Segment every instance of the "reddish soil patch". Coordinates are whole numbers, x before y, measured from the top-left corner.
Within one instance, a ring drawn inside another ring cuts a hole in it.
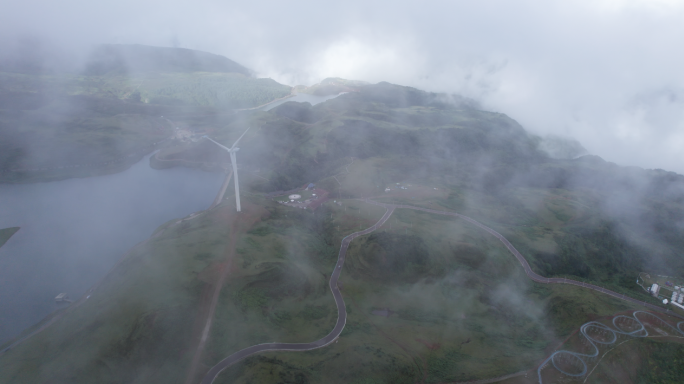
[[[191,352],[195,353],[186,378],[186,383],[192,383],[199,373],[203,374],[208,367],[202,366],[202,372],[198,372],[199,363],[203,353],[206,342],[210,333],[211,324],[222,287],[230,272],[235,270],[233,261],[235,254],[235,243],[239,233],[244,233],[263,217],[269,213],[262,208],[248,202],[243,202],[243,212],[237,213],[231,205],[220,207],[214,217],[214,225],[219,225],[227,227],[229,240],[224,253],[224,262],[211,264],[215,267],[209,267],[199,274],[213,283],[205,284],[200,300],[200,304],[192,330],[192,346]]]
[[[220,263],[218,262],[214,262],[209,265],[197,275],[197,278],[202,281],[209,284],[216,284],[220,279],[221,274],[230,266],[228,262],[224,262]]]
[[[328,200],[328,198],[329,192],[325,190],[321,189],[316,189],[317,194],[319,197],[315,200],[311,202],[308,206],[311,210],[315,210],[316,209],[326,201]]]

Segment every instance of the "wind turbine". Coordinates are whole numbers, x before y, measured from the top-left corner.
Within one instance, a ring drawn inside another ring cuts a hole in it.
[[[241,212],[238,177],[236,159],[236,152],[240,149],[236,146],[238,143],[247,132],[251,128],[248,128],[236,141],[231,148],[228,148],[205,135],[204,137],[213,142],[222,148],[229,152],[233,169],[234,176],[234,180],[236,199],[236,204],[237,212]]]

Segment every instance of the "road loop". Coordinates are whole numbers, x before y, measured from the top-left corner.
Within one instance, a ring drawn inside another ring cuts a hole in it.
[[[670,331],[669,335],[684,335],[680,327],[684,321],[677,323],[676,328],[658,316],[652,313],[643,311],[634,311],[630,316],[622,315],[614,317],[612,321],[614,328],[602,323],[595,321],[591,321],[584,324],[580,327],[580,334],[586,342],[585,345],[591,348],[591,352],[587,353],[572,352],[565,350],[554,351],[548,358],[541,363],[537,371],[538,375],[539,383],[543,383],[541,373],[543,368],[550,362],[554,368],[563,374],[572,377],[581,377],[587,374],[588,360],[596,357],[600,354],[599,346],[606,346],[614,344],[618,339],[619,335],[638,338],[644,338],[650,336],[646,325],[656,324],[666,328]],[[580,373],[568,371],[565,366],[561,367],[556,362],[564,356],[572,356],[574,362],[580,362],[574,366],[580,365],[582,368]],[[626,329],[627,325],[637,329],[632,330]]]

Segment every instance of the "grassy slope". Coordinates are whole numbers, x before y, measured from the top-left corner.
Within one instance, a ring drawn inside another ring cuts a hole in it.
[[[191,331],[205,283],[197,276],[211,264],[222,261],[231,217],[225,210],[216,210],[202,217],[175,226],[171,221],[162,235],[136,247],[120,262],[85,303],[69,312],[55,324],[2,356],[0,360],[1,381],[6,383],[45,382],[171,382],[184,374],[190,359]]]
[[[291,87],[280,84],[270,79],[259,79],[236,73],[220,73],[204,72],[182,73],[164,72],[160,73],[108,74],[95,76],[75,75],[31,75],[0,72],[0,80],[3,84],[2,91],[25,95],[44,96],[46,92],[58,93],[72,96],[79,95],[103,97],[114,97],[121,100],[166,105],[185,105],[211,107],[225,107],[244,108],[257,106],[289,94]]]
[[[684,344],[668,342],[661,340],[647,340],[638,339],[629,341],[605,354],[601,363],[590,376],[589,383],[607,383],[624,382],[666,384],[673,384],[681,382],[681,378],[684,373]]]

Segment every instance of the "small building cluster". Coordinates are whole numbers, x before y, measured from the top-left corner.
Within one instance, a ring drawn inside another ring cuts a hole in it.
[[[665,288],[672,290],[672,294],[670,300],[666,299],[662,300],[663,304],[667,304],[669,303],[680,308],[684,310],[684,286],[675,286],[668,281],[666,285],[673,288]],[[662,287],[654,283],[648,290],[652,296],[657,298],[660,291]]]
[[[675,286],[672,294],[671,301],[673,303],[684,304],[684,287]]]
[[[284,205],[297,208],[304,209],[309,209],[314,210],[318,208],[325,200],[327,196],[327,191],[320,189],[316,189],[314,184],[310,183],[306,189],[313,192],[309,198],[302,200],[303,196],[298,193],[291,193],[296,191],[294,190],[288,191],[289,195],[287,195],[287,200],[278,200],[277,202]]]

